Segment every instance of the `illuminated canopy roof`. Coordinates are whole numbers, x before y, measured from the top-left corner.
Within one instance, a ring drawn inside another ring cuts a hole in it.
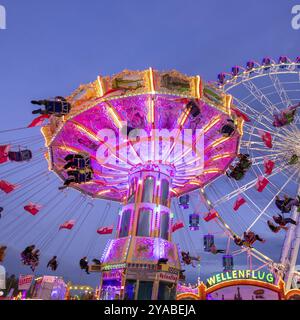
[[[125,201],[128,191],[128,177],[135,168],[149,164],[158,166],[162,164],[169,166],[172,179],[172,196],[178,196],[204,186],[224,172],[235,157],[238,149],[240,136],[242,132],[243,120],[239,118],[234,119],[238,129],[238,134],[225,139],[219,131],[231,115],[231,97],[219,94],[215,88],[203,84],[199,76],[189,77],[181,74],[176,71],[164,72],[155,71],[151,69],[135,72],[125,71],[112,77],[99,78],[94,82],[81,86],[67,99],[72,105],[71,113],[61,118],[51,116],[49,124],[42,128],[49,152],[47,156],[50,168],[64,179],[68,176],[63,168],[65,155],[82,152],[90,154],[94,175],[93,180],[87,183],[72,186],[86,194],[96,197],[118,201]],[[186,106],[192,99],[199,108],[199,115]]]

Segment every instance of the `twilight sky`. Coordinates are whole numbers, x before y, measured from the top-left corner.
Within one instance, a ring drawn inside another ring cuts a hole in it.
[[[34,98],[52,97],[58,95],[67,95],[82,83],[93,81],[100,74],[104,75],[116,73],[125,69],[144,69],[150,67],[161,70],[175,69],[190,75],[199,74],[206,80],[214,80],[220,71],[229,71],[233,65],[244,65],[249,58],[259,61],[265,56],[278,57],[283,54],[294,58],[299,55],[300,32],[291,28],[291,9],[300,1],[244,0],[150,0],[114,0],[110,1],[96,0],[21,0],[0,0],[0,4],[7,8],[7,29],[0,32],[0,130],[24,127],[32,120],[30,100]],[[52,195],[57,203],[50,202],[53,210],[35,221],[22,217],[22,204],[26,197],[21,199],[18,208],[1,194],[0,201],[10,208],[9,215],[0,220],[0,242],[9,244],[9,250],[5,265],[8,272],[21,273],[29,272],[19,262],[18,252],[33,241],[45,247],[39,273],[47,273],[44,266],[48,258],[60,251],[61,265],[58,273],[75,282],[97,284],[98,275],[88,277],[78,269],[78,260],[88,251],[95,256],[101,255],[109,236],[95,236],[95,225],[114,223],[117,216],[118,204],[113,204],[105,210],[107,203],[103,201],[95,202],[91,214],[84,218],[89,209],[87,204],[72,207],[79,195],[74,191],[70,191],[66,202],[55,197],[59,180],[51,174],[41,178],[40,194],[32,190],[32,199],[37,201]],[[56,225],[70,216],[82,219],[74,234],[56,233]],[[268,233],[268,239],[263,251],[275,259],[279,257],[282,239]],[[203,254],[202,277],[221,269],[221,259]],[[25,177],[34,176],[48,168],[44,161],[14,174],[11,180],[18,181]],[[0,142],[40,135],[37,129],[0,134]],[[203,232],[191,234],[197,252],[202,254],[202,236]],[[180,244],[188,243],[184,232],[179,231],[174,240]],[[195,281],[199,270],[188,269],[189,281]],[[7,175],[9,169],[16,170],[13,166],[0,169],[0,177]],[[244,267],[246,260],[244,256],[236,259],[236,264]],[[221,238],[216,242],[221,246],[226,245],[226,239]],[[32,188],[37,183],[32,180]],[[49,231],[51,236],[44,235]]]

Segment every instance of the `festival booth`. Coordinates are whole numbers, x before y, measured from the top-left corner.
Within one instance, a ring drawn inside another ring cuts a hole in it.
[[[53,276],[44,276],[35,279],[32,296],[33,299],[48,300],[64,300],[67,289],[67,286],[64,281],[61,277]]]
[[[284,282],[281,278],[277,281],[272,273],[264,271],[246,270],[232,270],[234,271],[220,273],[213,275],[207,279],[206,283],[201,282],[197,287],[178,286],[177,300],[300,300],[300,290],[293,289],[295,290],[286,291]]]

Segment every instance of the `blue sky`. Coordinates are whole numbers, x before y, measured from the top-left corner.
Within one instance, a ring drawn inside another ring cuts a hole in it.
[[[260,60],[265,56],[277,57],[287,55],[294,58],[300,54],[299,46],[300,32],[291,28],[291,12],[293,4],[299,4],[299,0],[293,1],[279,0],[275,1],[267,0],[230,0],[226,1],[206,0],[160,0],[144,1],[138,0],[114,1],[90,0],[86,1],[70,0],[53,0],[49,1],[27,0],[0,0],[0,5],[6,6],[7,16],[7,30],[0,30],[0,130],[24,127],[32,120],[30,100],[34,98],[51,97],[58,95],[67,95],[82,83],[93,81],[98,74],[106,75],[116,73],[125,69],[144,69],[150,66],[162,70],[175,69],[190,75],[199,74],[206,80],[215,80],[218,73],[222,71],[229,71],[233,65],[243,65],[249,59]],[[97,283],[97,276],[88,278],[78,272],[74,257],[78,258],[80,243],[71,246],[65,263],[60,272],[75,281]],[[25,271],[16,260],[13,247],[7,259],[7,268],[17,273]],[[204,275],[208,274],[208,270],[220,268],[220,260],[208,259],[207,265],[201,267]],[[274,247],[280,248],[280,243],[275,237],[265,251],[274,251]],[[97,215],[102,214],[106,203],[101,201],[95,204]],[[98,241],[95,253],[103,250],[107,238]],[[12,136],[2,134],[0,141],[11,140]],[[58,240],[55,247],[49,251],[49,257],[60,245]],[[93,222],[91,217],[90,225],[83,227],[88,234]],[[13,136],[29,135],[33,133],[18,132]],[[15,244],[15,249],[19,250],[25,242]],[[196,279],[196,272],[191,272],[190,280]],[[115,213],[118,205],[113,205]],[[108,219],[107,223],[114,222]]]

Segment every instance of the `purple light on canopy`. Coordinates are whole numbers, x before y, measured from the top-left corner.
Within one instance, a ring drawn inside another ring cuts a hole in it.
[[[90,196],[122,202],[126,198],[128,191],[128,179],[132,170],[137,166],[141,166],[151,162],[165,164],[175,168],[171,196],[178,196],[203,187],[224,172],[236,156],[238,148],[241,131],[227,139],[223,139],[220,130],[230,116],[230,107],[224,105],[223,98],[216,93],[211,94],[212,89],[206,89],[202,97],[195,86],[199,78],[184,76],[175,71],[164,73],[146,70],[139,72],[126,71],[109,79],[104,77],[100,90],[104,96],[96,95],[92,98],[91,89],[88,85],[85,94],[73,99],[73,106],[70,114],[64,119],[50,119],[50,124],[44,127],[43,131],[49,150],[48,160],[51,168],[63,179],[67,179],[67,173],[64,169],[64,158],[71,153],[88,153],[91,158],[91,163],[94,173],[92,181],[71,186]],[[191,137],[184,142],[185,154],[178,146],[178,140],[170,142],[170,131],[179,130],[183,136],[192,131]],[[197,99],[199,107],[199,114],[190,117],[186,112],[186,107],[188,99]],[[195,146],[203,138],[203,154],[202,158],[203,166],[199,166],[196,161]],[[139,144],[128,138],[127,134],[132,128],[147,135],[147,140],[142,134]],[[115,164],[99,162],[99,150],[110,159],[115,159]],[[108,96],[104,94],[117,86],[126,87]],[[109,140],[110,133],[106,136],[98,133],[105,129],[109,131],[113,137]],[[153,130],[159,130],[159,137],[153,134]],[[149,148],[152,144],[157,145],[154,149],[149,152]],[[126,88],[128,83],[135,84]],[[127,159],[123,159],[124,154],[128,155]]]

